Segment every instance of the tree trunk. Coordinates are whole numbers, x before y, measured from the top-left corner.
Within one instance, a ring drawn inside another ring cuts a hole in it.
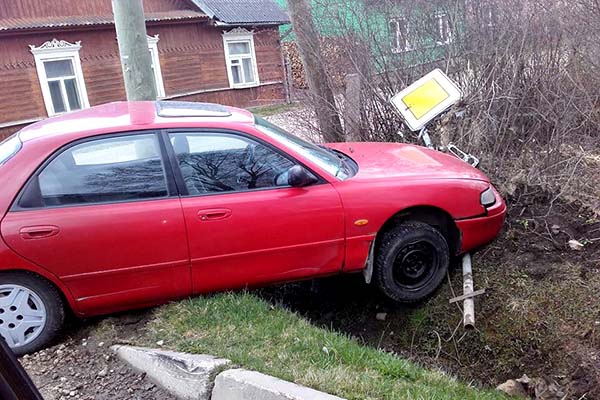
[[[319,126],[325,141],[330,142],[336,142],[343,141],[344,136],[332,89],[329,84],[320,45],[318,33],[313,20],[311,10],[306,0],[288,0],[288,6],[294,31],[296,35],[299,52],[302,60]]]
[[[127,98],[130,101],[156,100],[157,96],[150,52],[149,52],[142,0],[112,0],[112,5],[123,73]]]

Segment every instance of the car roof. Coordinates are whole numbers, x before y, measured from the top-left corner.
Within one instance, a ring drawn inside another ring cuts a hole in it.
[[[137,130],[169,128],[179,125],[185,126],[208,124],[254,124],[254,115],[246,110],[209,103],[154,101],[132,102],[125,101],[109,103],[49,118],[30,125],[21,130],[19,134],[21,141],[25,142],[38,139],[53,138],[63,135],[71,135],[75,134],[79,137],[86,137],[101,133],[133,131]]]

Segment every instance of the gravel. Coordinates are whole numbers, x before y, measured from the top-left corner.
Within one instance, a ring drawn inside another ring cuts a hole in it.
[[[99,400],[120,399],[175,399],[170,394],[164,391],[148,380],[144,374],[131,370],[116,357],[109,348],[111,344],[137,342],[145,329],[150,312],[138,312],[138,314],[127,314],[83,323],[79,322],[64,331],[69,333],[69,337],[65,337],[55,346],[21,358],[21,362],[46,400],[63,399],[95,399]]]

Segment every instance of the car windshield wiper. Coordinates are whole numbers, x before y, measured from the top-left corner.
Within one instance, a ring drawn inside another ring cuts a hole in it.
[[[317,145],[322,149],[336,156],[339,160],[338,168],[335,175],[337,177],[343,169],[348,175],[351,174],[352,168],[349,166],[348,161],[349,157],[344,154],[343,152],[335,150],[323,145]]]
[[[338,177],[339,173],[343,170],[341,169],[347,169],[345,158],[343,155],[328,147],[323,145],[316,145],[320,148],[331,154],[333,154],[338,159],[338,163],[337,170],[334,177]]]

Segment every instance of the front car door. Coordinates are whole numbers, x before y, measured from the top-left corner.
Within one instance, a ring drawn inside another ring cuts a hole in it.
[[[144,132],[135,134],[101,136],[76,142],[60,150],[33,176],[20,197],[2,222],[1,233],[7,244],[20,255],[57,276],[67,285],[76,301],[81,313],[90,314],[152,304],[189,294],[191,289],[188,252],[183,215],[170,168],[165,168],[163,147],[157,133]]]
[[[174,167],[178,169],[183,209],[188,231],[194,293],[235,288],[334,273],[342,269],[344,257],[344,216],[340,198],[336,190],[325,181],[303,188],[293,188],[288,185],[286,172],[298,162],[271,145],[243,133],[210,131],[182,131],[168,131],[168,141],[173,148]]]

